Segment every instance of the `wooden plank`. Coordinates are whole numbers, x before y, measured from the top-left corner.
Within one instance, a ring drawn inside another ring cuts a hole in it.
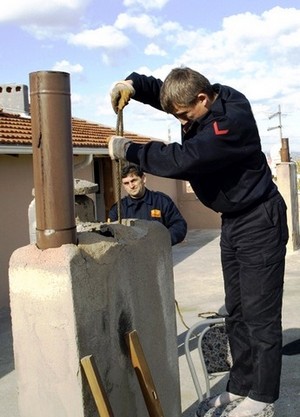
[[[150,417],[164,417],[160,402],[158,396],[144,353],[136,330],[126,333],[126,341],[129,349],[131,361],[136,373],[146,405],[148,412]]]
[[[97,407],[98,412],[100,417],[114,417],[108,398],[101,380],[97,366],[94,359],[92,355],[88,355],[81,359],[81,363],[84,370],[94,399]]]

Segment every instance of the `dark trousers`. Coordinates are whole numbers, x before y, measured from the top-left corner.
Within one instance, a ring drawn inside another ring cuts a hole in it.
[[[282,347],[282,327],[281,320],[283,287],[286,247],[288,232],[286,217],[286,205],[280,194],[276,195],[249,212],[236,217],[222,216],[221,247],[221,258],[224,278],[225,294],[225,303],[228,314],[226,324],[233,361],[233,365],[230,374],[227,390],[232,393],[244,396],[248,396],[254,400],[271,403],[278,399],[280,383]]]

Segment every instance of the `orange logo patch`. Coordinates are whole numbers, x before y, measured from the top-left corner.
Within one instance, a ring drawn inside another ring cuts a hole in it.
[[[158,209],[152,209],[151,212],[151,217],[156,218],[161,218],[161,211]]]

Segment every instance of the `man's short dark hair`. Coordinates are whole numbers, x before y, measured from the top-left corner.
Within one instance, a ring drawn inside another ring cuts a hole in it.
[[[134,174],[140,177],[141,177],[145,174],[144,173],[141,168],[137,165],[133,164],[130,164],[123,167],[121,174],[121,178],[125,178],[126,177],[130,174]]]
[[[176,107],[182,107],[193,106],[197,102],[199,93],[206,93],[211,100],[214,96],[214,90],[209,80],[202,74],[188,67],[182,67],[174,68],[167,76],[162,85],[160,91],[160,99],[161,105],[164,111],[172,114],[176,111]]]

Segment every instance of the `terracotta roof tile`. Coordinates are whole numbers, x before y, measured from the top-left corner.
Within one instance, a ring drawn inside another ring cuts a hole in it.
[[[107,144],[106,141],[108,137],[116,134],[116,130],[108,126],[87,121],[82,119],[72,118],[72,133],[73,145],[74,147],[103,148],[107,148]],[[0,145],[26,145],[31,146],[32,142],[31,131],[31,121],[30,117],[26,117],[15,114],[4,113],[0,109]],[[124,136],[138,143],[144,143],[149,142],[152,138],[126,131],[124,131]]]

